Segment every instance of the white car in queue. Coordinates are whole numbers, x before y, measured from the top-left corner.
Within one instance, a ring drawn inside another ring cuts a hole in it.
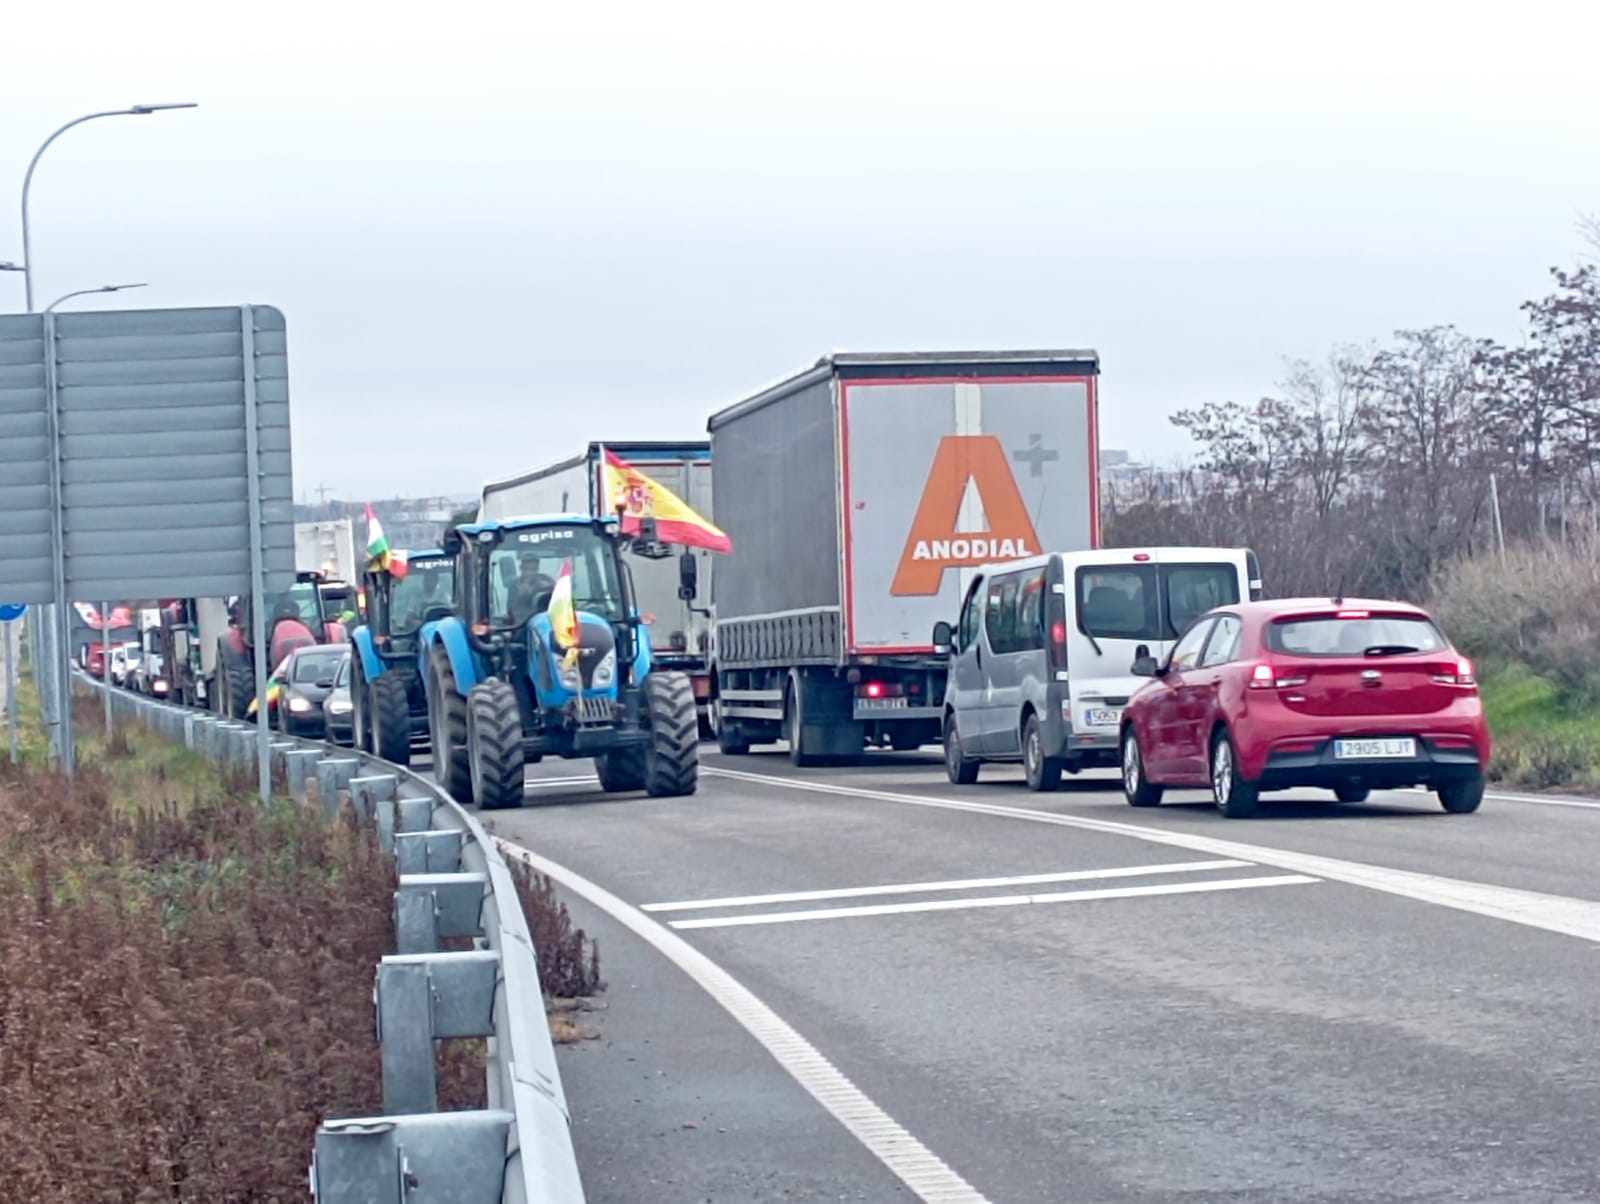
[[[1132,674],[1133,661],[1147,654],[1162,662],[1186,629],[1211,608],[1264,597],[1258,559],[1249,548],[1161,547],[1053,553],[974,569],[955,628],[943,621],[935,626],[933,643],[950,654],[942,725],[946,766],[952,784],[972,784],[983,762],[1022,762],[1030,789],[1054,791],[1064,771],[1117,766],[1121,708],[1149,680]]]

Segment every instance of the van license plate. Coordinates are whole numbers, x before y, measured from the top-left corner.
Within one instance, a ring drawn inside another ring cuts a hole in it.
[[[862,710],[886,710],[907,709],[910,701],[904,696],[894,696],[892,697],[870,698],[861,698],[857,700],[857,707]]]
[[[1120,723],[1121,711],[1116,708],[1090,708],[1085,711],[1085,725],[1092,727],[1115,727]]]
[[[1412,758],[1416,756],[1415,740],[1410,738],[1392,738],[1388,739],[1343,739],[1335,741],[1335,759],[1365,759]]]

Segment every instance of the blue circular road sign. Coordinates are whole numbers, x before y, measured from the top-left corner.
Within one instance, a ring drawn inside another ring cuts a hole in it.
[[[9,622],[22,617],[26,611],[26,604],[0,604],[0,621]]]

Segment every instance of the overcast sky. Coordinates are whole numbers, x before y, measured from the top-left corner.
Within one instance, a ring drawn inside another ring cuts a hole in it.
[[[1521,300],[1545,291],[1547,268],[1581,252],[1575,217],[1600,208],[1600,77],[1593,64],[1600,5],[1429,3],[1088,5],[903,3],[506,5],[89,3],[8,6],[0,26],[0,198],[18,189],[31,152],[56,124],[88,111],[150,101],[198,100],[199,110],[93,122],[66,134],[43,159],[32,193],[37,302],[101,282],[148,281],[128,305],[276,304],[288,318],[297,493],[324,485],[343,498],[474,492],[483,480],[560,459],[591,438],[702,438],[707,414],[833,351],[1091,346],[1102,354],[1103,444],[1165,459],[1186,450],[1165,416],[1179,407],[1270,392],[1286,357],[1322,357],[1331,345],[1436,322],[1513,338]],[[0,210],[0,261],[22,259],[14,200]],[[0,308],[22,310],[21,277],[0,274]]]

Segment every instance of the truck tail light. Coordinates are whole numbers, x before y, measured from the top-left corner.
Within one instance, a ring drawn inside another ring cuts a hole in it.
[[[857,687],[856,693],[862,698],[875,699],[900,696],[905,692],[901,684],[874,680],[860,683]]]

